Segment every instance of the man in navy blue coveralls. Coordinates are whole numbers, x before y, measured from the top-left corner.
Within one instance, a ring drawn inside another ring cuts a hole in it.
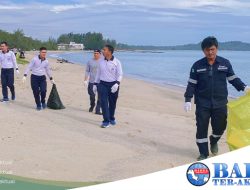
[[[226,128],[227,124],[227,105],[228,101],[227,98],[228,96],[227,81],[235,87],[239,91],[249,91],[249,87],[242,82],[241,79],[236,76],[230,63],[229,60],[219,56],[217,56],[218,48],[218,40],[214,37],[206,37],[201,44],[205,57],[198,61],[194,63],[191,69],[190,76],[185,94],[185,103],[184,108],[186,112],[191,111],[191,100],[193,96],[195,97],[196,111],[196,126],[197,124],[196,142],[198,146],[200,154],[197,160],[201,160],[206,159],[209,155],[208,143],[210,139],[210,149],[212,154],[216,155],[218,152],[218,147],[217,143],[223,134]],[[211,121],[212,131],[212,135],[208,138],[208,128],[210,119]]]

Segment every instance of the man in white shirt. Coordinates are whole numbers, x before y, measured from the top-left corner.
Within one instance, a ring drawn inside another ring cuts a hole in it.
[[[97,83],[98,85],[98,90],[100,94],[102,112],[103,114],[103,119],[104,119],[101,125],[102,128],[107,128],[111,126],[109,125],[115,126],[116,124],[115,115],[116,105],[119,93],[119,88],[123,75],[122,67],[120,61],[116,58],[113,55],[114,51],[114,47],[110,45],[105,45],[103,52],[105,59],[100,63],[98,68],[94,87],[93,85],[93,90],[97,92]]]
[[[14,78],[14,71],[15,69],[18,75],[19,73],[19,72],[15,54],[11,51],[8,48],[8,43],[6,42],[1,42],[1,51],[0,58],[1,72],[1,76],[2,90],[3,98],[1,101],[1,102],[5,102],[9,101],[8,92],[8,88],[10,89],[11,95],[11,99],[14,101],[16,97],[15,95]]]
[[[46,76],[48,76],[52,84],[54,83],[54,82],[49,65],[49,63],[47,59],[46,58],[47,50],[45,47],[41,47],[40,50],[40,54],[37,56],[35,56],[28,66],[24,73],[23,82],[25,82],[27,76],[30,71],[32,71],[31,80],[31,85],[36,104],[36,107],[38,111],[39,111],[46,108],[47,107],[45,98],[46,98],[47,89],[47,85]]]

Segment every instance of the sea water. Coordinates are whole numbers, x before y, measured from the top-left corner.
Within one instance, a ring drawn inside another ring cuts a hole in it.
[[[184,88],[187,84],[187,81],[189,77],[190,68],[195,61],[200,59],[204,56],[202,51],[120,51],[115,53],[115,55],[122,63],[125,76],[139,79],[155,83],[161,85],[172,85],[182,87]],[[236,74],[238,76],[242,79],[244,83],[250,85],[250,52],[246,51],[220,51],[219,55],[224,57],[230,60]],[[92,52],[85,51],[81,52],[68,52],[64,53],[52,54],[49,56],[53,57],[66,59],[71,62],[77,64],[86,64],[88,60],[92,59],[93,54]],[[237,92],[229,83],[229,92],[230,96],[235,97],[241,96],[243,93]]]

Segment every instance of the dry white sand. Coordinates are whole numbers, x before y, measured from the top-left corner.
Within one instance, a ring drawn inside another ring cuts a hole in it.
[[[195,161],[198,152],[195,141],[195,128],[194,111],[186,114],[183,110],[183,92],[137,80],[125,78],[122,83],[120,96],[118,101],[117,116],[118,126],[102,130],[99,126],[103,117],[88,113],[89,101],[86,88],[83,87],[84,67],[79,65],[65,64],[60,64],[51,59],[54,77],[62,100],[67,109],[58,111],[48,110],[39,112],[34,109],[35,105],[29,81],[24,86],[21,81],[22,73],[16,80],[17,101],[13,102],[0,104],[0,160],[13,161],[13,165],[9,166],[14,175],[34,178],[67,181],[111,181],[145,174],[177,166]],[[228,151],[224,136],[220,142],[220,154]],[[28,59],[30,60],[34,54],[29,52]],[[21,74],[25,66],[20,66]],[[48,84],[49,92],[52,84]]]

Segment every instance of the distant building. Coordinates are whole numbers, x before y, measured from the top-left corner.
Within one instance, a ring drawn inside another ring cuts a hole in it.
[[[83,44],[79,44],[74,42],[70,42],[69,44],[58,44],[58,50],[83,50],[84,49],[84,45]]]

